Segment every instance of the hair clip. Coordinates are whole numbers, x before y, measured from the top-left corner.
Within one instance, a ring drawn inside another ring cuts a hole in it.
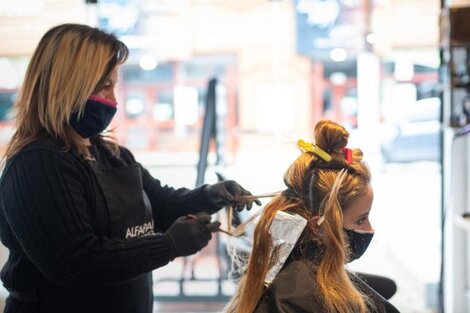
[[[348,163],[352,163],[353,162],[352,155],[352,150],[348,148],[343,148],[343,152]]]
[[[300,139],[300,140],[296,141],[298,146],[306,151],[313,153],[318,156],[322,159],[327,162],[331,161],[332,157],[326,152],[316,145],[315,144],[306,142]]]

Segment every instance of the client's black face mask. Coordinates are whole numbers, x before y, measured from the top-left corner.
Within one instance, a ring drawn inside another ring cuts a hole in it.
[[[105,130],[108,125],[109,125],[117,110],[116,103],[107,99],[96,96],[91,96],[86,102],[83,114],[80,118],[77,110],[72,113],[70,122],[75,131],[80,134],[84,138],[88,138],[97,135]]]
[[[349,241],[349,245],[351,253],[350,258],[350,262],[360,258],[367,249],[372,239],[374,232],[361,231],[357,230],[348,229],[344,228],[344,230],[347,235]]]

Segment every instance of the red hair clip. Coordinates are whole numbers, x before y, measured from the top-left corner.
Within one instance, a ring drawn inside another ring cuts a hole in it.
[[[343,152],[348,163],[352,163],[353,162],[352,155],[352,150],[348,148],[343,148]]]

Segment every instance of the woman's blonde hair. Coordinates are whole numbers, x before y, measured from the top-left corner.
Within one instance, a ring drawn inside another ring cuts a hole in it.
[[[226,312],[253,313],[264,291],[264,279],[272,262],[271,258],[272,242],[268,230],[278,210],[299,214],[309,222],[294,249],[300,257],[305,257],[308,247],[316,246],[313,259],[316,269],[316,286],[311,290],[322,302],[326,312],[354,313],[367,312],[368,297],[355,287],[345,269],[350,253],[343,232],[343,213],[355,200],[364,195],[370,182],[370,173],[367,167],[362,161],[362,152],[358,149],[353,150],[353,156],[351,164],[346,160],[342,149],[347,146],[349,134],[345,128],[331,121],[323,120],[316,124],[314,134],[315,144],[332,156],[332,161],[326,162],[311,152],[303,152],[286,171],[284,178],[287,190],[267,204],[255,229],[253,247],[245,274],[241,280],[237,292],[226,307]],[[324,221],[318,226],[312,216],[324,216]]]
[[[73,24],[63,24],[52,28],[41,39],[33,54],[26,72],[24,80],[15,104],[16,116],[16,130],[9,143],[4,159],[10,158],[17,153],[27,144],[42,138],[51,138],[59,140],[63,145],[64,150],[76,149],[81,154],[88,155],[88,151],[80,136],[70,126],[71,113],[75,111],[82,112],[87,99],[92,94],[101,90],[116,66],[122,64],[128,57],[128,48],[113,35],[87,25]]]

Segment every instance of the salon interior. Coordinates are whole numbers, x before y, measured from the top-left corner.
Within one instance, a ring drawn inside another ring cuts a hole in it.
[[[470,0],[114,0],[0,0],[0,155],[4,153],[14,128],[14,104],[30,57],[41,36],[52,26],[67,22],[88,24],[114,33],[130,48],[130,56],[120,70],[117,96],[120,106],[111,126],[115,128],[119,143],[129,148],[154,177],[171,186],[194,188],[203,183],[216,183],[221,177],[238,181],[255,194],[271,193],[285,188],[282,179],[284,172],[299,152],[295,144],[299,138],[312,138],[313,126],[320,119],[328,118],[345,126],[350,133],[350,147],[361,147],[372,174],[372,184],[375,190],[374,207],[370,218],[375,230],[375,236],[364,257],[347,265],[351,270],[383,276],[393,280],[398,288],[389,301],[403,313],[470,312],[469,234],[470,230],[470,163]],[[194,256],[177,259],[154,273],[155,312],[220,312],[236,288],[236,279],[227,249],[231,247],[249,254],[251,229],[247,229],[247,238],[234,238],[218,233],[204,250]],[[239,213],[242,222],[263,209],[269,199],[262,199],[262,206]],[[209,99],[213,99],[212,116],[218,126],[211,132],[203,132],[208,125]],[[8,252],[2,247],[0,251],[0,264],[5,261]],[[0,288],[0,304],[9,293]],[[223,223],[226,216],[220,213],[215,217]]]

